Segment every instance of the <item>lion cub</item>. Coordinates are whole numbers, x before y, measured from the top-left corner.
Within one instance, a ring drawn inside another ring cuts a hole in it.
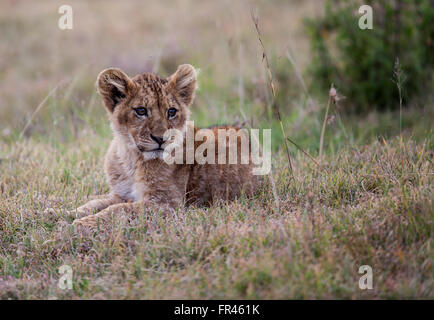
[[[89,227],[95,227],[99,221],[104,222],[110,219],[112,215],[129,213],[138,214],[147,210],[156,210],[169,213],[182,205],[208,205],[218,200],[230,200],[239,197],[242,193],[251,194],[255,189],[257,183],[256,176],[252,175],[252,162],[245,164],[199,164],[196,160],[192,163],[168,164],[163,158],[163,151],[171,141],[165,140],[165,132],[169,129],[177,129],[185,133],[187,129],[191,106],[197,85],[197,71],[189,64],[179,66],[174,74],[165,79],[150,73],[144,73],[131,78],[119,69],[109,68],[100,73],[97,80],[97,86],[110,120],[113,133],[113,139],[105,158],[105,172],[110,188],[110,193],[98,199],[93,200],[76,209],[76,213],[80,218],[75,220],[73,224]],[[211,128],[216,134],[219,129],[232,127]],[[240,130],[234,127],[232,131],[236,133]],[[198,143],[194,141],[194,148],[199,147]],[[216,153],[218,152],[218,141],[216,140]],[[192,129],[197,132],[197,128]]]

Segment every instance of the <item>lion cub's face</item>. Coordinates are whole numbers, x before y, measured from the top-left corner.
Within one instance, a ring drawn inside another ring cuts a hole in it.
[[[164,133],[169,129],[183,130],[189,117],[189,107],[193,100],[196,87],[196,70],[190,65],[180,65],[175,73],[166,79],[160,78],[154,74],[146,73],[130,78],[121,70],[113,68],[107,69],[101,72],[97,79],[98,90],[102,97],[105,106],[109,114],[113,130],[120,134],[126,143],[138,149],[148,159],[161,158],[165,147],[171,142],[164,139]]]

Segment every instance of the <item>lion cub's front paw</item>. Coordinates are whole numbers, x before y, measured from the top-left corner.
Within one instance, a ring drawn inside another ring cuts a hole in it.
[[[80,207],[72,210],[68,210],[67,213],[69,216],[77,218],[76,220],[79,220],[79,218],[85,217],[93,213],[95,213],[91,210],[87,209]]]
[[[73,222],[73,226],[75,226],[77,228],[96,229],[98,225],[98,219],[94,216],[87,216],[87,217],[76,219]]]

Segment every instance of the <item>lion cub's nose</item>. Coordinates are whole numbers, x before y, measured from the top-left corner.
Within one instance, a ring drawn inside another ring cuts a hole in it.
[[[151,134],[150,135],[151,139],[160,145],[160,146],[165,142],[163,138],[161,137],[157,137]]]

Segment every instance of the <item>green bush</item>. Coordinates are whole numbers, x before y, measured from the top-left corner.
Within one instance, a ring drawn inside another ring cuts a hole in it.
[[[327,90],[333,82],[343,95],[347,97],[347,103],[353,111],[362,112],[373,109],[384,110],[399,108],[399,97],[396,81],[396,67],[401,68],[405,79],[402,87],[404,104],[433,92],[434,48],[434,4],[432,0],[384,0],[368,1],[328,0],[325,7],[325,15],[317,19],[308,20],[307,24],[311,39],[311,46],[313,57],[309,70],[314,86],[322,90]],[[360,30],[358,22],[362,14],[357,11],[362,4],[369,4],[373,9],[373,29]],[[400,61],[400,66],[395,62]]]

